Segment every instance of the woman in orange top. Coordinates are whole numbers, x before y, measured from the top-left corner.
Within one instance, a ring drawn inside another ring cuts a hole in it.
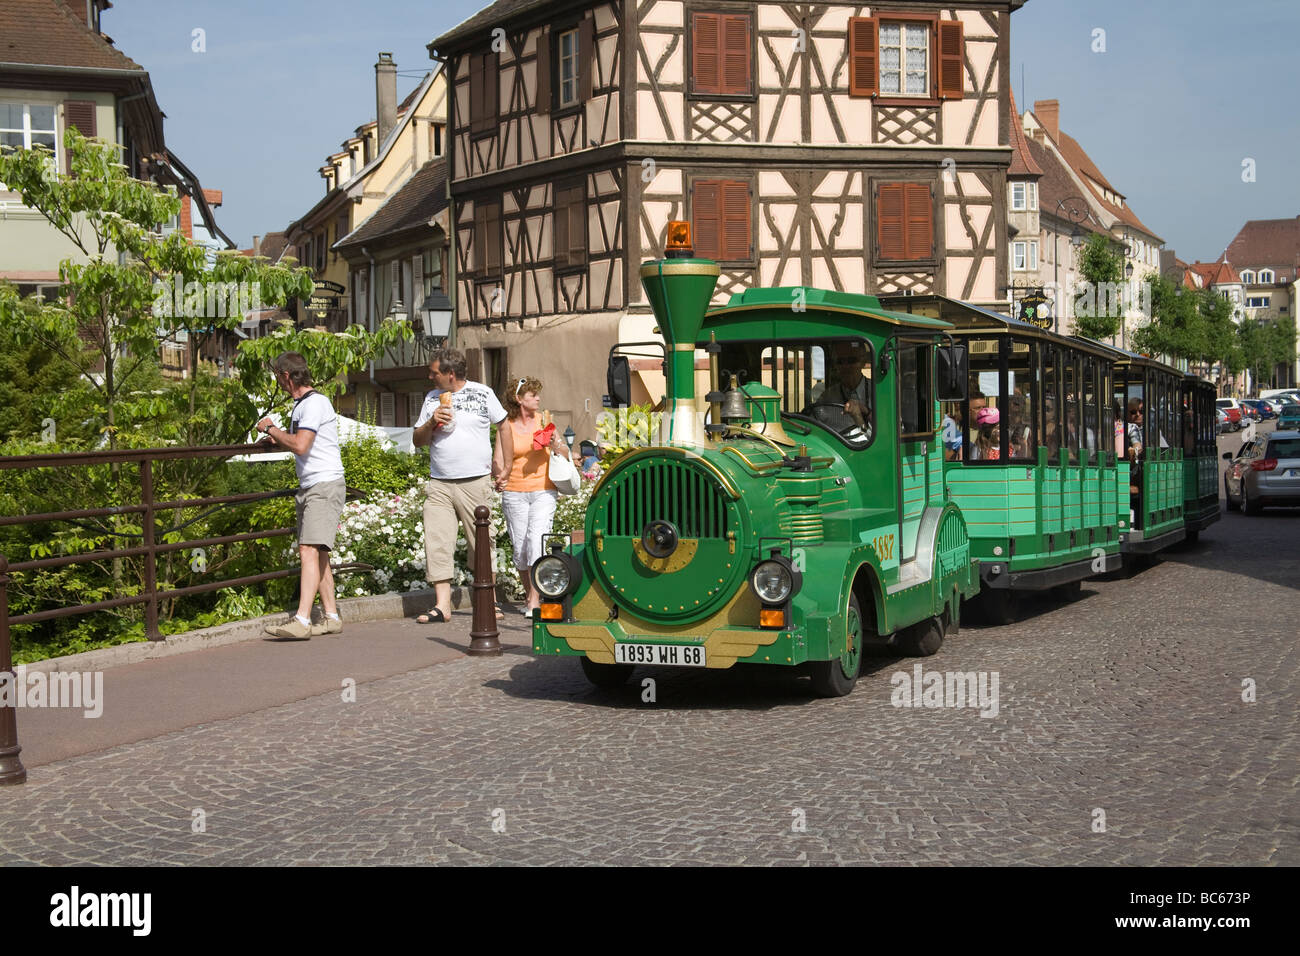
[[[562,455],[569,453],[562,437],[549,421],[549,412],[539,412],[542,383],[534,377],[521,378],[501,397],[508,419],[498,427],[493,460],[495,487],[502,492],[502,507],[514,552],[514,560],[528,596],[524,613],[529,618],[541,602],[530,575],[531,566],[542,554],[544,536],[550,533],[559,495],[548,477],[549,456],[552,452]]]

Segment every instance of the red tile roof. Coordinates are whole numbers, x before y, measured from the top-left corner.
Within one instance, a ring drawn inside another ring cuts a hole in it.
[[[92,30],[60,0],[4,0],[0,5],[0,62],[39,66],[80,67],[100,69],[128,70],[144,72],[143,68],[112,46],[108,39]]]
[[[1192,262],[1188,268],[1202,277],[1204,287],[1209,287],[1213,285],[1241,283],[1241,279],[1234,268],[1226,261],[1221,260],[1213,263]]]
[[[1078,224],[1082,230],[1103,233],[1107,232],[1094,217],[1089,207],[1080,194],[1080,189],[1071,177],[1068,169],[1051,149],[1042,143],[1027,138],[1026,145],[1030,156],[1043,173],[1038,183],[1038,195],[1040,215],[1057,217],[1074,221],[1081,213],[1087,213]],[[1079,210],[1072,216],[1071,210]],[[1072,198],[1076,202],[1068,202]]]
[[[1010,165],[1007,174],[1008,178],[1025,179],[1043,175],[1043,171],[1029,151],[1020,116],[1016,108],[1013,92],[1010,101],[1011,123],[1010,144],[1013,148]]]
[[[1226,250],[1226,259],[1242,268],[1249,268],[1256,271],[1261,268],[1272,268],[1278,281],[1290,281],[1296,277],[1300,259],[1300,216],[1289,219],[1250,220],[1241,229]]]

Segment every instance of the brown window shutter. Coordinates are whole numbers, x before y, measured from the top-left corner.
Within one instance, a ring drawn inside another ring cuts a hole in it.
[[[499,108],[499,70],[497,54],[493,53],[484,56],[484,86],[486,94],[484,98],[486,111],[485,124],[488,129],[494,129],[497,123]]]
[[[481,353],[481,349],[474,348],[465,350],[466,364],[466,376],[468,380],[477,381],[481,381],[481,372],[482,366]]]
[[[576,187],[572,192],[571,199],[568,209],[569,227],[569,265],[580,265],[584,260],[586,249],[586,231],[585,226],[586,208],[583,190]]]
[[[581,101],[589,100],[592,96],[593,84],[592,70],[594,61],[594,21],[592,17],[586,17],[579,24],[579,61],[578,94]]]
[[[878,22],[875,18],[852,17],[849,22],[850,88],[850,96],[871,96],[878,92],[879,65],[878,60]]]
[[[938,77],[939,97],[945,99],[962,99],[963,93],[964,26],[960,21],[938,21],[937,27],[938,33]]]
[[[536,91],[535,114],[546,114],[550,112],[552,104],[552,78],[551,47],[552,35],[549,29],[543,31],[538,38],[537,42],[536,63]]]
[[[555,193],[556,197],[552,243],[554,266],[560,268],[568,265],[570,244],[569,233],[569,227],[570,219],[568,206],[569,190],[556,189]]]
[[[86,138],[93,138],[97,135],[95,103],[91,101],[78,101],[70,100],[63,103],[65,128],[74,127]],[[58,151],[64,152],[64,162],[63,166],[65,173],[71,173],[70,156],[64,148],[61,139],[58,144]]]
[[[933,211],[929,183],[908,183],[904,188],[906,239],[905,259],[927,259],[932,257]]]
[[[723,182],[721,186],[722,230],[722,258],[726,260],[751,259],[751,210],[748,184],[744,182]]]
[[[472,133],[480,131],[482,125],[483,103],[481,55],[470,54],[468,59],[469,65],[469,112],[470,128]]]
[[[692,192],[692,215],[695,250],[699,257],[717,260],[722,259],[722,241],[721,184],[715,181],[701,181],[695,183]]]
[[[693,93],[721,93],[722,54],[721,39],[722,35],[721,14],[693,14],[692,65]]]
[[[487,241],[486,258],[489,271],[495,272],[500,270],[502,265],[501,256],[501,208],[499,204],[493,204],[487,208]]]
[[[727,15],[722,18],[722,75],[721,92],[728,95],[745,95],[751,93],[751,81],[749,17],[742,15]]]
[[[904,184],[885,183],[878,185],[876,208],[879,255],[881,259],[901,260],[906,258],[904,214]]]

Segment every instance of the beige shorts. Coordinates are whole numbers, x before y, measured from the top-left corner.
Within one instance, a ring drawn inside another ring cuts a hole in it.
[[[318,482],[306,488],[300,488],[296,495],[298,541],[300,545],[312,545],[331,550],[334,546],[341,514],[346,498],[346,480],[342,478],[330,481]]]
[[[429,479],[425,484],[426,499],[423,510],[426,557],[425,578],[430,582],[448,581],[453,577],[458,524],[464,526],[468,547],[466,571],[472,576],[475,556],[475,508],[479,505],[492,506],[492,482],[489,475],[476,478],[447,480]]]

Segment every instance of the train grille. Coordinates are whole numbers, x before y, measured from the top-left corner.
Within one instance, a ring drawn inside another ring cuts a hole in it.
[[[820,543],[823,539],[823,527],[822,510],[818,501],[789,501],[788,505],[790,509],[788,533],[796,541],[808,543]]]
[[[617,483],[611,490],[605,506],[605,530],[609,536],[640,537],[647,524],[653,520],[668,520],[675,524],[683,538],[724,538],[727,531],[727,504],[713,480],[695,469],[672,462],[656,462],[651,464],[639,465],[616,477]]]

